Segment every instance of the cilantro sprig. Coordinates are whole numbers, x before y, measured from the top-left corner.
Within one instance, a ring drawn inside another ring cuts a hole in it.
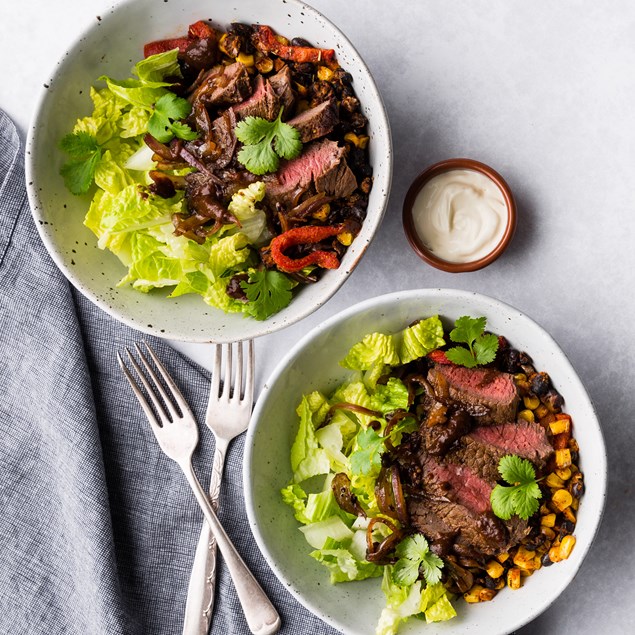
[[[166,143],[170,141],[175,137],[185,140],[193,140],[199,135],[188,126],[180,121],[189,115],[191,111],[191,105],[187,100],[169,92],[159,98],[154,105],[154,110],[148,121],[148,132],[161,143]]]
[[[450,333],[450,339],[454,342],[467,344],[467,348],[460,346],[450,348],[446,353],[447,358],[454,363],[470,368],[480,365],[488,364],[494,360],[499,345],[497,335],[484,333],[486,322],[486,317],[474,318],[463,316],[456,320],[455,327]]]
[[[509,520],[514,514],[525,520],[538,511],[542,494],[537,481],[534,468],[530,461],[515,455],[508,455],[501,458],[498,468],[499,473],[510,486],[496,485],[491,493],[490,498],[494,514],[504,520]]]
[[[298,156],[302,149],[302,144],[298,130],[281,120],[283,110],[282,107],[276,120],[272,122],[260,117],[249,116],[238,124],[235,129],[236,138],[244,144],[237,156],[239,162],[254,174],[261,175],[277,170],[280,158],[292,159]]]
[[[421,571],[428,586],[440,582],[443,562],[438,556],[430,551],[428,543],[424,536],[420,534],[414,534],[401,541],[396,549],[396,554],[399,558],[395,564],[392,573],[393,581],[400,586],[413,585],[419,577]]]
[[[86,132],[69,133],[62,138],[59,145],[60,149],[68,154],[70,158],[62,167],[60,171],[66,186],[73,194],[78,195],[86,193],[92,184],[97,166],[102,156],[102,151],[95,137]]]
[[[283,273],[275,271],[262,270],[249,273],[249,279],[240,283],[249,301],[248,310],[250,315],[258,320],[264,320],[287,306],[292,298],[291,289],[296,286],[295,282]]]
[[[369,427],[359,432],[357,439],[357,449],[349,455],[350,465],[353,473],[367,476],[373,473],[378,473],[381,466],[381,455],[384,450],[384,446],[385,438],[381,437],[373,428]]]

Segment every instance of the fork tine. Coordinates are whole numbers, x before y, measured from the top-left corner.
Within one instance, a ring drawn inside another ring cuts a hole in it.
[[[244,398],[253,401],[254,372],[254,344],[253,339],[248,340],[247,357],[247,365],[245,381]]]
[[[235,375],[235,382],[233,394],[233,399],[239,402],[242,398],[243,380],[243,341],[236,342],[237,352],[237,365]]]
[[[225,368],[223,384],[223,388],[222,392],[221,397],[229,400],[231,386],[232,384],[231,374],[232,370],[232,347],[230,343],[226,347]]]
[[[163,402],[163,410],[166,411],[173,423],[179,416],[179,414],[173,404],[168,394],[161,383],[158,377],[139,345],[135,343],[135,349],[144,368],[154,383],[154,388],[153,392],[157,392],[161,395]]]
[[[166,384],[171,390],[173,399],[179,407],[183,415],[188,414],[193,417],[193,414],[188,404],[174,381],[162,363],[158,358],[148,343],[144,341],[143,343],[156,366],[161,376]],[[153,377],[162,395],[165,399],[165,392],[152,369],[149,366],[149,370]],[[172,408],[172,406],[168,398],[168,402]]]
[[[220,374],[222,353],[222,349],[221,344],[216,344],[214,352],[214,361],[210,391],[210,395],[212,395],[217,399],[220,395]]]
[[[125,364],[119,352],[117,352],[117,358],[120,366],[129,383],[141,406],[148,419],[153,430],[157,434],[156,430],[160,429],[160,425],[156,418],[154,412],[146,400],[134,378]],[[126,349],[126,350],[130,357],[130,352]]]

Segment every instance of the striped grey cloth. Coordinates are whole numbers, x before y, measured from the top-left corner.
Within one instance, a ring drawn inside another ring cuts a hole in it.
[[[177,465],[162,454],[143,415],[116,363],[115,353],[139,339],[139,334],[109,317],[71,288],[44,250],[28,209],[19,139],[11,120],[0,110],[0,629],[0,633],[95,635],[171,635],[180,634],[190,569],[203,517]],[[228,455],[220,518],[238,549],[281,613],[284,633],[317,634],[335,632],[301,607],[273,576],[256,547],[246,520],[241,483],[243,438],[233,442]],[[163,342],[150,340],[201,421],[210,378]],[[221,559],[213,634],[249,633],[227,571]],[[214,442],[211,434],[204,426],[194,462],[195,470],[207,487]]]

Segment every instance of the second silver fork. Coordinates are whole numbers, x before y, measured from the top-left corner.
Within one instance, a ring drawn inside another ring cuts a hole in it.
[[[253,340],[225,345],[225,356],[221,344],[216,345],[211,387],[206,416],[206,424],[214,434],[216,443],[209,494],[212,507],[217,511],[226,452],[230,442],[247,429],[252,411],[254,384],[254,363]],[[189,584],[184,620],[183,635],[207,635],[213,610],[216,582],[217,546],[207,523],[203,523],[197,547]],[[221,375],[223,357],[225,361],[222,382]],[[244,344],[248,345],[246,356],[243,350]]]

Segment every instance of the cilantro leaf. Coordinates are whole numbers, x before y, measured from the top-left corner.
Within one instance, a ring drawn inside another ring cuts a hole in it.
[[[279,164],[279,159],[270,143],[260,143],[253,145],[244,145],[238,153],[237,157],[239,162],[243,164],[252,174],[260,175],[276,171]]]
[[[277,170],[279,163],[279,158],[291,159],[296,157],[300,154],[302,147],[299,131],[281,120],[283,110],[282,107],[276,120],[271,122],[263,118],[251,116],[240,122],[235,129],[236,138],[244,144],[237,156],[239,162],[254,174],[260,175]]]
[[[154,110],[148,122],[148,132],[161,143],[166,143],[176,136],[176,137],[186,140],[191,140],[197,137],[197,133],[191,129],[188,125],[180,122],[179,120],[183,119],[189,115],[191,111],[191,104],[185,99],[179,97],[173,93],[169,92],[160,97],[156,102],[154,106]]]
[[[254,271],[249,274],[249,279],[240,283],[249,301],[248,312],[254,319],[264,320],[287,306],[292,298],[291,289],[297,284],[284,274],[276,271],[262,270],[264,271]]]
[[[419,577],[420,569],[427,585],[434,585],[440,581],[443,562],[437,555],[431,552],[427,541],[422,534],[414,534],[401,541],[396,549],[396,554],[399,558],[393,569],[393,581],[400,586],[413,585]]]
[[[93,182],[96,169],[102,155],[101,149],[95,138],[87,132],[78,132],[69,134],[62,138],[59,145],[62,150],[70,155],[71,159],[61,167],[60,173],[64,180],[66,186],[73,194],[78,195],[86,193]]]
[[[352,472],[356,474],[368,476],[374,473],[378,473],[381,467],[381,455],[383,451],[385,438],[379,436],[376,431],[369,427],[358,434],[357,439],[358,448],[350,454],[350,464]]]
[[[454,347],[445,352],[449,360],[456,364],[472,368],[479,365],[487,364],[494,360],[498,346],[498,338],[492,334],[484,334],[486,322],[486,317],[474,318],[467,316],[461,316],[455,322],[455,327],[450,333],[450,339],[454,342],[467,344],[467,349],[463,347]]]
[[[498,469],[502,477],[510,486],[496,485],[490,496],[493,511],[500,519],[509,520],[515,514],[525,520],[537,512],[539,508],[539,500],[542,495],[535,476],[535,470],[531,462],[516,455],[508,455],[501,458]]]

